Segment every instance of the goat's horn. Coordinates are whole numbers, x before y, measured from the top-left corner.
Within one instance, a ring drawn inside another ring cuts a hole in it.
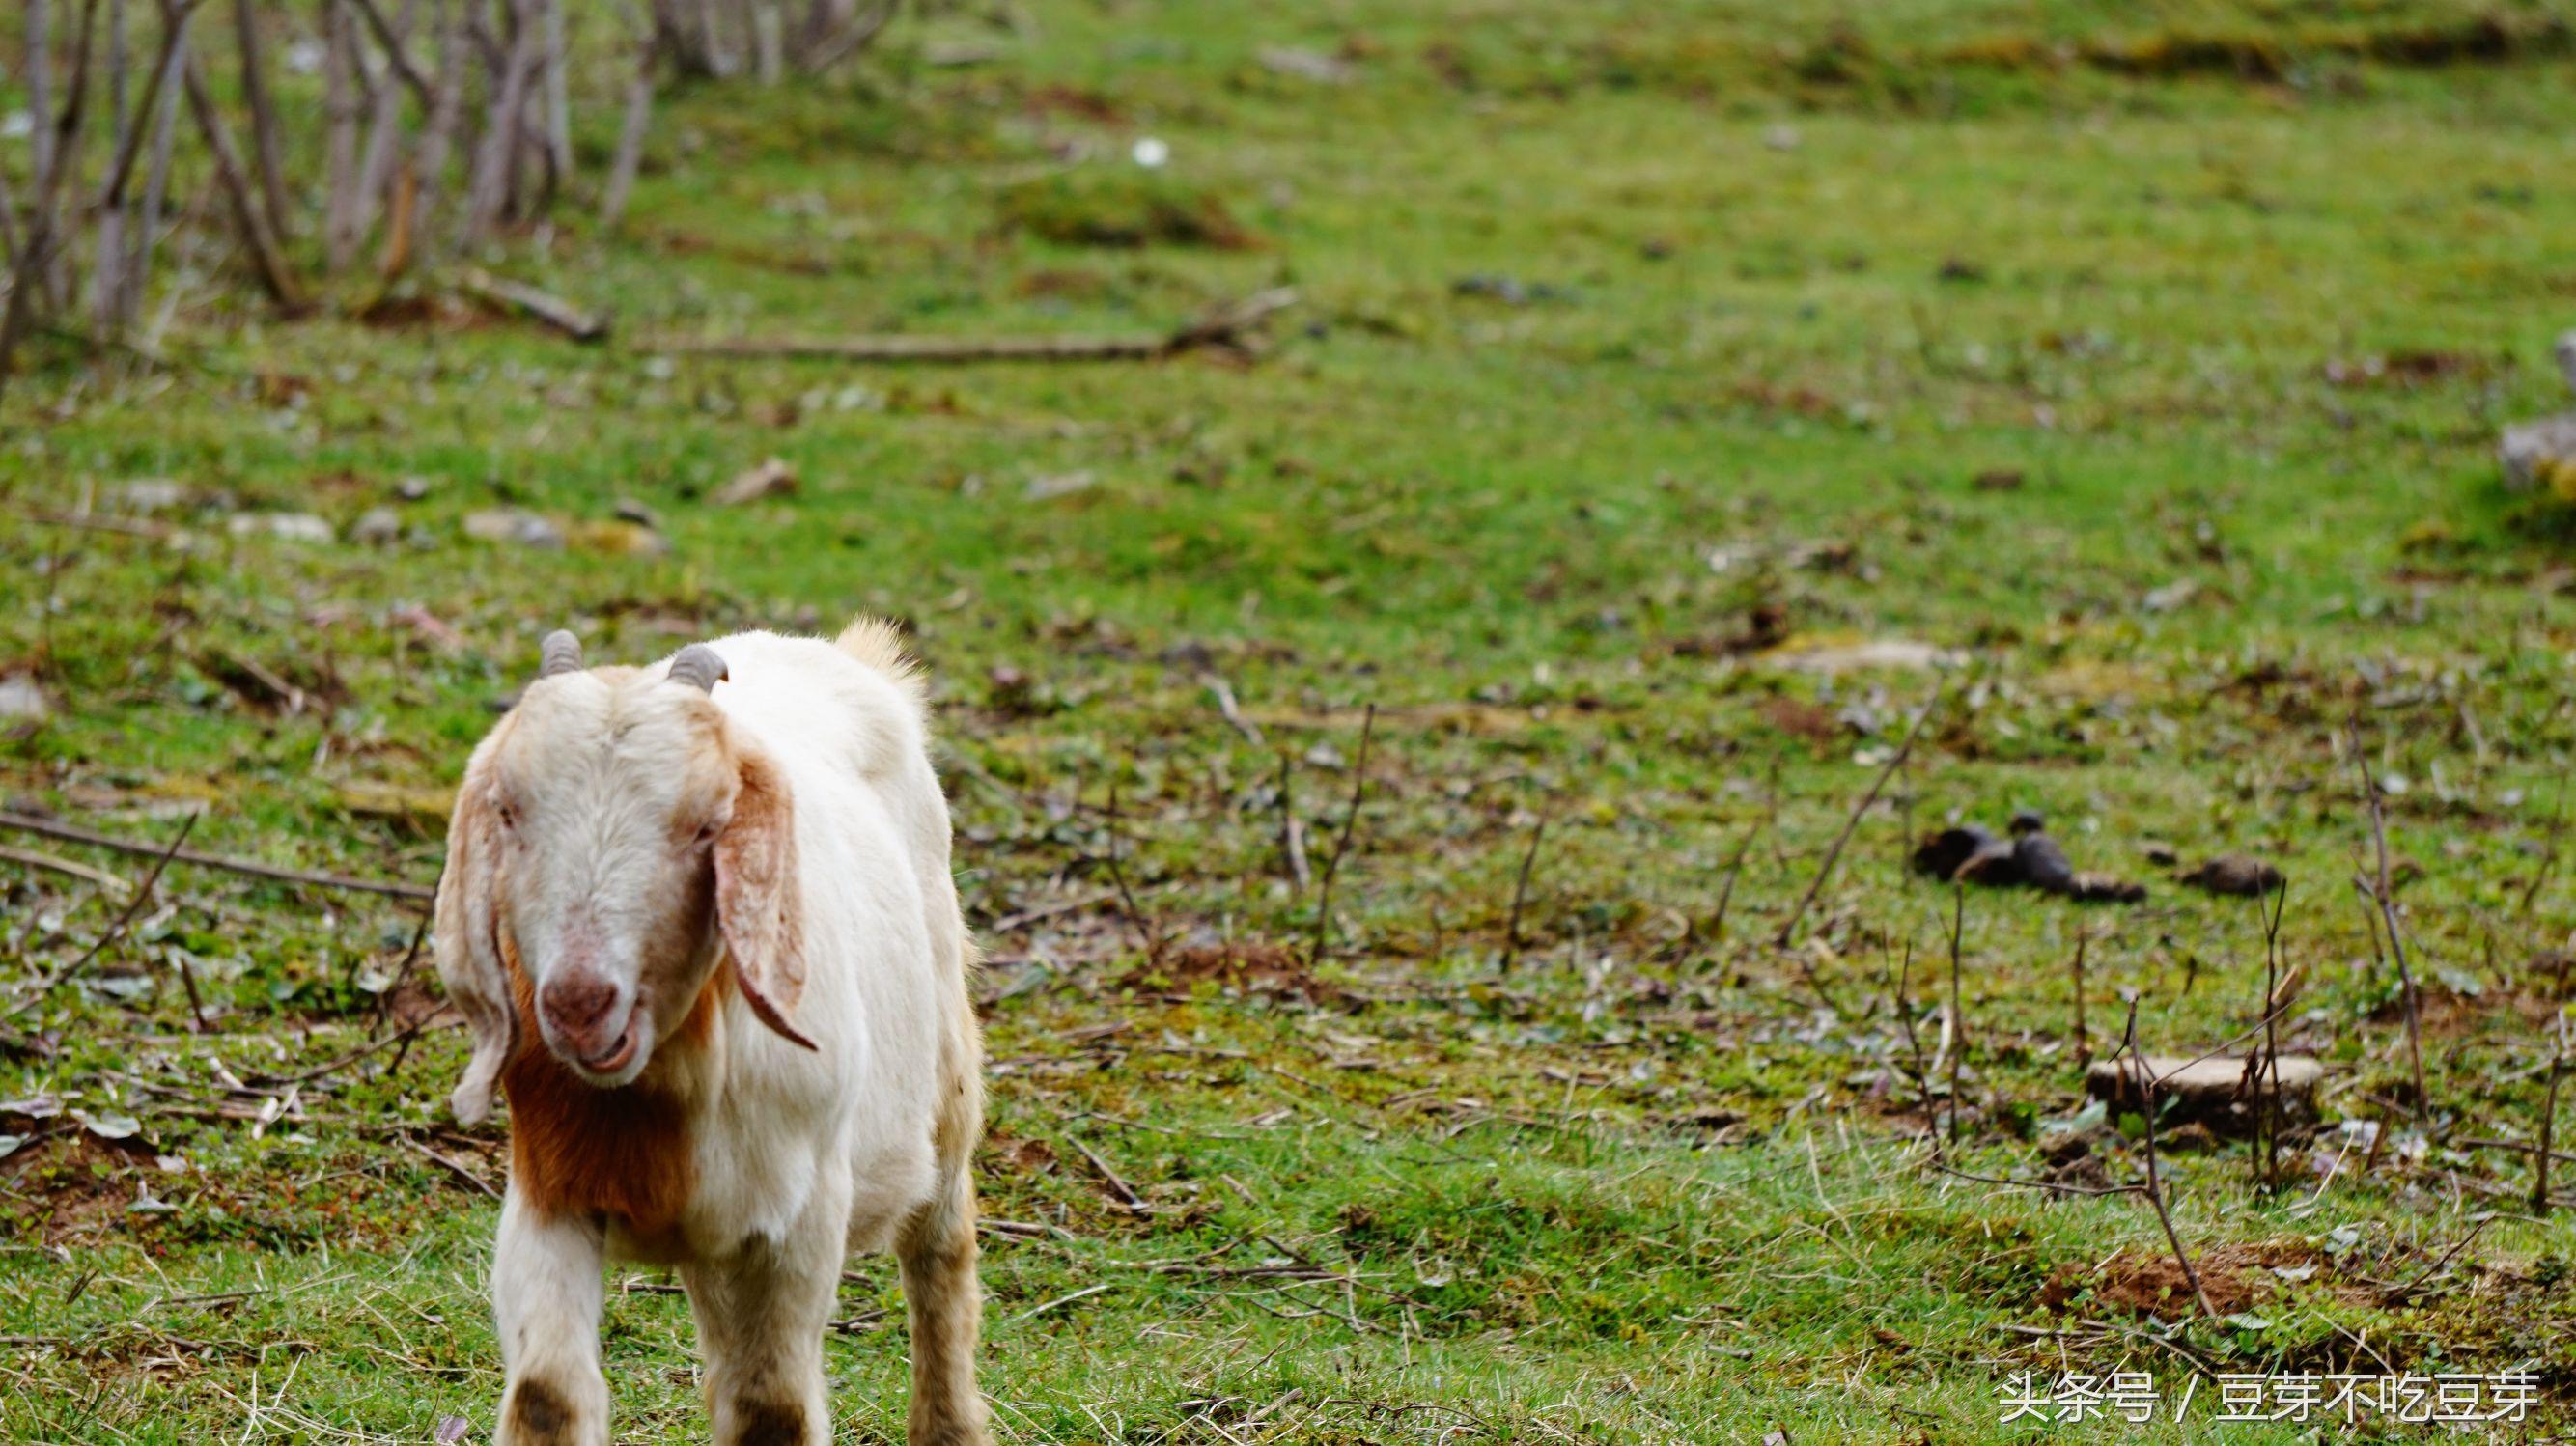
[[[705,644],[692,644],[679,651],[670,664],[669,675],[671,680],[684,683],[710,693],[715,683],[729,678],[727,666],[721,656]]]
[[[571,631],[559,629],[546,635],[541,645],[541,665],[537,676],[540,680],[581,669],[583,665],[581,643]]]

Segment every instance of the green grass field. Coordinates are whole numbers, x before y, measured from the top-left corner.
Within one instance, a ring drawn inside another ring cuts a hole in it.
[[[0,720],[5,804],[157,846],[197,811],[192,849],[426,886],[463,758],[559,624],[618,661],[748,626],[826,630],[860,609],[906,619],[932,672],[966,902],[987,943],[986,1386],[1008,1442],[2311,1440],[2319,1424],[2218,1424],[2220,1373],[2536,1372],[2543,1400],[2521,1438],[2576,1430],[2576,1163],[2535,1215],[2531,1150],[2540,1133],[2576,913],[2562,841],[2576,523],[2496,480],[2498,427],[2570,404],[2547,355],[2576,317],[2576,32],[2553,4],[2446,0],[1911,0],[1880,6],[1345,0],[1291,8],[1038,0],[911,21],[839,85],[685,91],[661,113],[631,216],[601,235],[579,205],[490,264],[617,318],[601,348],[422,293],[282,325],[245,308],[228,256],[194,257],[158,363],[39,346],[0,406],[0,671],[40,688],[50,712]],[[12,833],[0,898],[0,1437],[10,1441],[429,1440],[450,1416],[487,1441],[501,1382],[481,1278],[507,1133],[455,1130],[443,1100],[463,1059],[399,901],[178,865],[95,960],[151,859]],[[2149,1049],[2198,1055],[2263,1014],[2264,926],[2254,902],[2183,888],[2149,848],[2267,857],[2289,877],[2280,942],[2302,985],[2281,1040],[2327,1064],[2320,1125],[2285,1141],[2273,1189],[2247,1145],[2166,1127],[2157,1164],[2218,1318],[2197,1308],[2149,1202],[1965,1179],[2140,1180],[2142,1122],[2085,1111],[2079,1053],[2110,1054],[2129,1004]],[[1158,330],[1274,285],[1297,289],[1257,358],[913,368],[666,354],[655,337]],[[1908,833],[2040,808],[2078,864],[2145,882],[2145,904],[2091,906],[1909,877]],[[686,1304],[659,1273],[617,1269],[606,1319],[621,1442],[703,1438]],[[842,1440],[899,1440],[906,1360],[891,1264],[856,1261],[830,1354]],[[2157,1422],[2002,1423],[2014,1375],[2153,1371]],[[2375,869],[2353,744],[2384,777],[2428,1098],[2413,1098],[2402,989],[2356,874]],[[1940,708],[1780,947],[1852,811],[1936,688]],[[552,520],[561,547],[475,538],[466,519],[507,507]],[[712,494],[772,456],[795,490],[734,506]]]

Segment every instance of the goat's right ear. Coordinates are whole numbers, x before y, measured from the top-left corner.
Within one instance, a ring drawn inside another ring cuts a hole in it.
[[[434,905],[434,933],[437,968],[450,999],[464,1016],[471,1032],[472,1054],[461,1081],[451,1095],[451,1108],[460,1125],[474,1126],[490,1115],[498,1077],[517,1045],[517,1011],[500,950],[497,889],[505,846],[487,760],[478,753],[467,769],[449,826],[447,855]]]

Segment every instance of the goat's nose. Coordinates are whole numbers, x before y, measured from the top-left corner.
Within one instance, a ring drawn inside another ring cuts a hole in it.
[[[618,1002],[618,990],[613,983],[599,975],[578,971],[549,980],[540,991],[539,1004],[547,1020],[566,1041],[583,1048],[606,1042],[598,1038],[612,1022],[609,1018]]]

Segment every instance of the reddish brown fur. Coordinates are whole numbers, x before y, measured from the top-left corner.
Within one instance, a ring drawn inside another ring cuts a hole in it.
[[[729,971],[719,969],[708,979],[683,1025],[658,1047],[656,1062],[645,1078],[619,1089],[601,1089],[582,1080],[540,1044],[532,991],[506,931],[501,944],[520,1021],[520,1048],[503,1070],[502,1083],[511,1107],[514,1183],[543,1215],[612,1216],[635,1236],[650,1238],[673,1228],[695,1182],[686,1105],[654,1080],[668,1062],[704,1048],[715,1025],[720,984]]]

